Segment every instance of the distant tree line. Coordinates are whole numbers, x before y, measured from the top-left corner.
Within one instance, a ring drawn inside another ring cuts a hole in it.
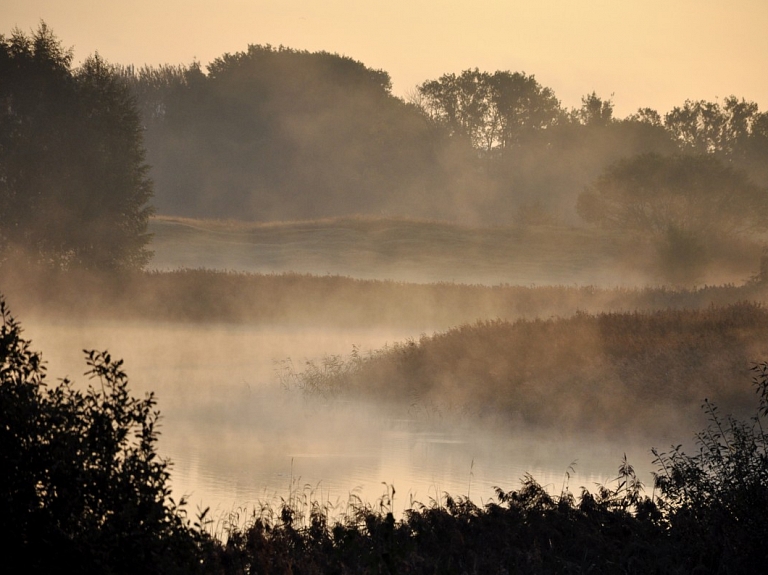
[[[759,187],[768,187],[768,113],[759,111],[756,104],[731,96],[722,102],[688,101],[665,115],[646,107],[623,119],[614,118],[612,101],[591,93],[584,97],[580,108],[566,110],[551,90],[526,73],[502,71],[492,73],[471,69],[423,82],[406,102],[392,95],[389,74],[335,54],[251,45],[246,51],[219,57],[203,71],[199,64],[123,70],[138,99],[146,129],[146,142],[157,188],[156,205],[161,212],[203,217],[231,217],[260,220],[309,218],[361,213],[445,218],[501,224],[520,218],[565,217],[575,221],[577,196],[615,161],[644,154],[705,154],[746,175]]]

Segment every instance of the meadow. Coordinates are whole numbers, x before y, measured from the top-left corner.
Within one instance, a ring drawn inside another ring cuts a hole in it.
[[[253,223],[230,221],[156,217],[149,221],[154,257],[149,268],[167,271],[179,268],[233,270],[260,273],[294,272],[302,274],[347,276],[359,279],[390,280],[412,283],[507,284],[522,286],[582,285],[635,287],[668,283],[657,261],[656,247],[647,237],[603,229],[579,227],[562,222],[530,223],[523,220],[510,222],[507,226],[468,226],[449,222],[383,217],[344,217],[310,221]],[[759,241],[719,241],[711,245],[708,265],[686,283],[685,287],[708,284],[741,283],[755,271],[760,254]]]

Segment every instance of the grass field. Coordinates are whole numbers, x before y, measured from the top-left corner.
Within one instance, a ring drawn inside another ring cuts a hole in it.
[[[158,217],[151,219],[150,230],[154,235],[151,246],[155,253],[150,269],[201,268],[266,273],[293,272],[318,275],[340,275],[363,279],[386,279],[419,283],[446,282],[473,284],[636,286],[661,283],[649,263],[653,256],[652,246],[635,238],[607,231],[552,225],[470,228],[450,223],[401,219],[345,218],[326,220],[256,224]],[[756,269],[759,251],[756,246],[749,246],[743,258],[724,257],[701,278],[701,283],[740,282]]]

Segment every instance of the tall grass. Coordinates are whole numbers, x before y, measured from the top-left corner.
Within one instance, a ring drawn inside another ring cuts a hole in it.
[[[347,358],[331,356],[297,370],[285,363],[280,373],[283,383],[324,395],[358,395],[394,404],[439,406],[441,411],[491,417],[504,422],[552,429],[601,433],[674,432],[680,425],[700,422],[697,406],[701,397],[708,397],[737,412],[750,405],[750,395],[730,384],[748,375],[752,358],[768,355],[768,311],[758,304],[740,303],[727,306],[693,310],[592,314],[580,313],[568,318],[481,321],[366,353],[356,350]]]
[[[72,272],[64,273],[3,266],[0,286],[26,315],[43,314],[47,317],[138,319],[161,321],[226,322],[256,324],[315,325],[343,327],[397,326],[424,331],[448,328],[482,319],[499,318],[508,320],[571,316],[578,311],[590,313],[690,308],[705,308],[713,304],[720,306],[743,301],[768,302],[768,283],[751,280],[741,285],[707,286],[695,289],[645,288],[600,288],[592,286],[551,286],[531,287],[506,285],[486,286],[447,283],[415,284],[391,281],[361,280],[346,277],[293,274],[256,274],[187,269],[170,272],[146,272],[114,277]]]

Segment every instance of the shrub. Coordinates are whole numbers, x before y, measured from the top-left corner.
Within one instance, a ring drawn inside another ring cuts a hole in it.
[[[158,457],[155,450],[158,415],[152,393],[140,400],[129,395],[122,361],[114,361],[107,352],[85,352],[90,375],[97,383],[80,392],[66,379],[49,387],[41,354],[30,349],[30,342],[21,337],[21,326],[10,314],[4,299],[0,296],[0,465],[0,501],[4,509],[0,516],[0,532],[5,550],[4,561],[30,572],[70,571],[81,573],[193,573],[200,565],[200,551],[208,539],[184,517],[183,501],[177,505],[170,496],[168,461]]]
[[[659,469],[654,480],[661,493],[660,506],[668,521],[671,535],[682,552],[688,570],[703,569],[708,572],[729,573],[763,572],[768,559],[768,524],[765,520],[768,515],[768,438],[762,425],[768,413],[768,362],[753,367],[757,375],[754,380],[759,399],[759,409],[750,421],[721,416],[714,404],[705,399],[703,407],[709,418],[709,425],[696,436],[699,451],[692,455],[684,453],[679,445],[664,453],[653,450]]]

